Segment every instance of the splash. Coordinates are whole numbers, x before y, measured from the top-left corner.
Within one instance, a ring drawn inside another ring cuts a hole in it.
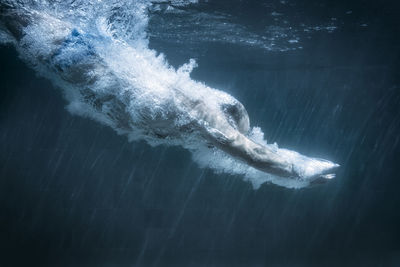
[[[190,78],[190,73],[197,65],[193,59],[176,70],[166,62],[163,55],[149,49],[146,31],[148,23],[148,11],[153,2],[144,0],[130,1],[101,0],[91,1],[57,1],[29,1],[7,2],[0,4],[2,12],[2,23],[0,27],[0,41],[14,44],[21,58],[41,75],[48,78],[58,87],[62,89],[68,102],[68,110],[73,114],[88,117],[112,128],[119,134],[127,136],[131,141],[144,140],[151,145],[179,145],[191,151],[194,159],[201,167],[211,168],[217,172],[238,175],[251,182],[255,189],[263,183],[270,182],[290,188],[299,188],[307,186],[318,178],[330,179],[334,176],[326,171],[339,166],[329,161],[306,157],[296,152],[280,148],[275,144],[268,144],[261,129],[255,127],[250,129],[247,113],[239,101],[226,93],[209,87]],[[193,4],[197,1],[175,1],[175,5]],[[276,175],[266,173],[260,158],[268,163],[268,170]]]

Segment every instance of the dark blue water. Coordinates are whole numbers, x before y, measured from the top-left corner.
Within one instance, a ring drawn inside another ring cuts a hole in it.
[[[232,266],[400,266],[400,176],[399,171],[400,121],[400,32],[397,3],[364,1],[340,2],[310,2],[280,7],[278,2],[256,1],[249,3],[242,1],[201,1],[198,6],[182,8],[187,12],[228,13],[232,24],[242,25],[258,36],[274,18],[266,15],[275,10],[286,14],[291,24],[306,22],[310,25],[322,25],[333,18],[337,29],[333,31],[316,31],[311,34],[298,32],[302,49],[278,51],[239,42],[206,41],[194,44],[187,41],[174,41],[155,34],[160,19],[171,20],[170,14],[155,14],[149,25],[151,47],[165,54],[171,64],[178,66],[194,56],[200,66],[191,73],[193,78],[232,94],[246,106],[253,124],[261,126],[268,140],[308,155],[330,159],[342,165],[335,179],[317,187],[294,190],[266,184],[255,190],[240,178],[201,169],[191,160],[189,152],[177,147],[151,147],[142,142],[131,143],[108,128],[88,119],[73,116],[64,109],[66,103],[60,91],[21,62],[13,47],[1,47],[0,136],[0,266]]]

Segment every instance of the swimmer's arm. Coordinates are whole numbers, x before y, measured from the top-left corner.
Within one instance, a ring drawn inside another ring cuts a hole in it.
[[[222,132],[215,129],[208,129],[209,138],[215,146],[227,153],[245,162],[249,165],[261,171],[285,177],[297,177],[297,176],[293,169],[293,165],[286,159],[281,156],[275,151],[269,147],[258,144],[236,130],[231,129],[228,131]]]

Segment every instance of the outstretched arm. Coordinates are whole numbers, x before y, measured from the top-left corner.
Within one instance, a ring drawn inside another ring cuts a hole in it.
[[[281,156],[275,151],[269,147],[258,144],[247,137],[238,131],[230,127],[228,127],[221,131],[214,128],[207,128],[208,135],[208,139],[217,147],[227,153],[245,162],[249,165],[261,171],[285,177],[290,177],[294,178],[299,176],[293,171],[293,164],[289,162],[289,160]]]
[[[247,112],[242,104],[234,98],[230,101],[222,104],[217,108],[211,104],[201,100],[194,101],[182,94],[177,94],[190,111],[189,113],[198,120],[198,127],[204,138],[218,148],[232,156],[241,160],[253,167],[261,171],[285,177],[299,177],[293,170],[293,165],[288,159],[281,155],[275,150],[267,146],[261,145],[253,141],[246,136],[250,128],[249,118]]]
[[[236,127],[224,122],[220,123],[214,123],[208,124],[205,128],[206,138],[212,142],[215,146],[229,154],[243,161],[249,165],[261,171],[276,175],[281,177],[306,179],[310,181],[325,180],[335,177],[334,172],[339,166],[339,165],[329,161],[321,159],[306,157],[296,152],[284,149],[278,149],[268,146],[259,144],[247,137],[245,132],[241,131]],[[220,118],[217,122],[223,121],[222,116]]]

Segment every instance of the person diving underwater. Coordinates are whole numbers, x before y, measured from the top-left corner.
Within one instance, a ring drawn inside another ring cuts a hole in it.
[[[149,142],[181,144],[188,149],[192,149],[191,142],[203,143],[207,146],[217,148],[244,163],[260,171],[277,176],[292,179],[302,179],[314,183],[334,178],[334,170],[340,166],[327,160],[311,158],[301,155],[296,152],[277,148],[257,142],[249,137],[250,129],[250,121],[245,107],[234,97],[224,92],[212,88],[191,79],[189,73],[195,63],[186,64],[177,70],[167,66],[164,59],[153,51],[142,45],[136,45],[117,38],[107,26],[107,20],[97,20],[98,25],[93,28],[81,27],[70,20],[58,17],[56,13],[46,12],[37,9],[17,8],[12,4],[0,3],[0,31],[4,32],[20,54],[24,61],[64,90],[66,98],[70,101],[69,109],[76,113],[99,121],[116,129],[118,133],[127,135],[134,140],[139,135]]]

